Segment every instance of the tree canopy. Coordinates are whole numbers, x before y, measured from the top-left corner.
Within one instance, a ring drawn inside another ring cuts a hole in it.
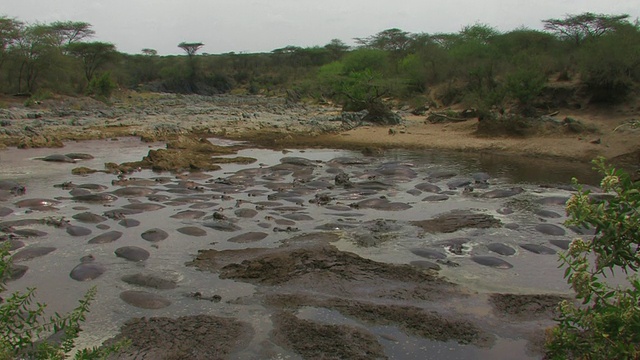
[[[182,42],[177,46],[180,48],[184,50],[187,54],[190,57],[194,56],[200,48],[201,48],[205,45],[202,43],[196,42],[192,43]]]
[[[614,15],[596,14],[589,12],[577,15],[568,15],[561,19],[549,19],[543,20],[544,28],[554,33],[561,38],[565,38],[571,40],[578,46],[587,39],[595,38],[612,31],[624,24],[629,17],[629,14]]]

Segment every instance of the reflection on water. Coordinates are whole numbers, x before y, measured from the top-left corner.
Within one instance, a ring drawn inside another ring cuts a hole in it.
[[[380,164],[395,161],[411,163],[417,177],[409,179],[382,179],[394,184],[390,189],[370,194],[370,198],[384,198],[412,206],[406,211],[389,211],[369,209],[350,209],[347,205],[356,201],[339,188],[321,190],[330,193],[346,210],[340,211],[309,204],[315,193],[302,194],[290,203],[282,199],[286,207],[302,200],[304,211],[312,220],[296,221],[294,227],[305,233],[331,222],[357,225],[354,229],[343,230],[337,247],[377,261],[404,264],[421,259],[408,250],[417,247],[429,247],[445,252],[442,241],[456,237],[470,237],[466,254],[447,253],[448,259],[461,266],[454,268],[443,265],[442,274],[453,280],[482,291],[565,292],[566,286],[558,269],[556,256],[532,254],[518,247],[523,243],[544,243],[551,238],[534,230],[534,226],[542,221],[562,225],[563,219],[540,219],[524,206],[508,216],[499,214],[498,209],[511,205],[506,199],[487,199],[455,189],[446,201],[435,203],[421,201],[426,194],[416,195],[410,192],[430,173],[437,171],[454,171],[460,177],[469,177],[472,173],[485,172],[491,175],[490,186],[503,188],[518,183],[527,191],[518,197],[519,204],[535,206],[537,199],[550,195],[569,195],[566,190],[539,188],[538,184],[567,184],[574,175],[586,183],[598,183],[597,177],[590,169],[590,165],[529,158],[441,151],[410,151],[396,150],[378,158],[368,158],[370,165],[355,164],[340,167],[357,182],[366,180]],[[24,240],[29,246],[54,246],[58,249],[47,256],[23,262],[30,268],[24,278],[9,284],[9,290],[38,287],[38,300],[48,303],[56,311],[69,311],[90,286],[98,286],[99,297],[92,307],[87,326],[93,332],[83,335],[84,344],[96,344],[116,332],[127,318],[144,316],[178,316],[204,313],[236,317],[252,324],[256,332],[255,347],[268,336],[270,328],[269,312],[259,305],[235,300],[251,297],[256,290],[252,285],[228,280],[184,266],[201,249],[242,249],[250,247],[276,247],[293,234],[265,229],[260,225],[282,215],[272,210],[253,219],[235,219],[243,231],[267,231],[269,236],[257,243],[233,243],[225,240],[239,233],[226,233],[206,228],[206,237],[186,237],[175,230],[185,226],[202,226],[203,220],[179,220],[169,217],[195,204],[167,204],[163,209],[129,216],[141,222],[140,227],[122,228],[114,219],[106,222],[111,230],[123,231],[123,237],[114,243],[90,245],[86,241],[102,232],[93,225],[73,223],[92,229],[91,236],[70,237],[64,230],[41,225],[31,227],[47,232],[48,236]],[[110,204],[90,204],[71,201],[68,191],[52,186],[67,181],[102,184],[111,187],[114,175],[98,173],[82,177],[69,175],[72,168],[82,166],[103,170],[105,162],[135,161],[164,144],[145,144],[131,137],[117,140],[100,140],[70,143],[63,149],[0,150],[0,180],[13,179],[25,184],[27,188],[26,198],[59,198],[62,202],[57,211],[49,213],[29,212],[9,202],[0,205],[14,208],[14,213],[0,219],[2,221],[50,216],[70,218],[75,214],[86,210],[98,214],[134,202],[147,202],[146,198],[131,199],[121,198]],[[392,327],[371,327],[392,358],[423,359],[426,352],[433,358],[496,358],[501,350],[524,355],[524,341],[501,338],[491,350],[414,338]],[[257,158],[257,163],[247,165],[225,164],[221,170],[209,173],[214,178],[224,178],[240,170],[265,168],[279,164],[282,157],[303,157],[316,162],[313,172],[313,179],[333,182],[335,172],[325,163],[336,157],[364,158],[361,154],[342,150],[297,150],[287,153],[258,149],[244,149],[238,155]],[[122,276],[137,272],[164,274],[179,280],[179,288],[161,292],[173,305],[161,310],[146,310],[129,306],[119,299],[119,292],[137,288],[120,280]],[[460,209],[472,209],[490,214],[505,223],[518,223],[520,228],[463,229],[453,234],[427,234],[406,222],[413,220],[424,220],[445,212]],[[283,172],[277,180],[260,180],[251,188],[225,194],[206,192],[213,205],[203,210],[210,216],[215,210],[232,215],[239,199],[249,204],[266,199],[274,191],[271,182],[285,185],[295,182],[291,174]],[[471,261],[469,253],[487,255],[486,242],[502,242],[518,250],[508,261],[515,267],[508,271],[484,267]],[[81,283],[70,279],[68,273],[82,257],[91,254],[109,270],[95,281]],[[378,239],[368,238],[375,246],[365,246],[356,240],[370,234],[367,223],[381,218],[401,225]],[[151,258],[143,263],[133,263],[113,256],[114,249],[125,245],[141,246],[151,253]],[[44,162],[36,159],[55,153],[90,153],[96,158],[72,164]],[[328,310],[304,309],[299,316],[330,322],[352,321]],[[157,227],[169,232],[169,239],[152,245],[140,237],[141,232]],[[223,302],[194,301],[184,295],[200,291],[205,296],[220,295]],[[153,187],[159,194],[174,198],[182,196],[170,187],[159,184]],[[135,177],[154,178],[161,174],[141,170]],[[448,180],[439,180],[434,183],[446,190]],[[248,190],[261,191],[265,196],[255,198]],[[551,210],[563,213],[562,206],[550,206]]]

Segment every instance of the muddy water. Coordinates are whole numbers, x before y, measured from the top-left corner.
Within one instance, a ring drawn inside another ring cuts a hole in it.
[[[565,219],[563,205],[541,205],[541,198],[570,196],[571,192],[551,185],[567,184],[573,175],[588,183],[598,182],[589,166],[540,160],[456,153],[392,151],[383,157],[365,158],[361,154],[339,150],[298,150],[287,153],[258,149],[241,150],[238,155],[257,158],[256,163],[248,165],[223,164],[221,170],[207,173],[211,178],[194,180],[199,189],[186,190],[173,175],[141,171],[130,176],[145,179],[169,177],[167,181],[146,186],[168,199],[156,202],[145,197],[121,198],[106,204],[73,201],[68,190],[52,186],[69,180],[76,184],[102,184],[112,191],[121,187],[112,185],[115,175],[97,173],[82,177],[69,175],[72,168],[80,166],[102,169],[105,162],[135,161],[162,144],[142,144],[136,138],[70,143],[63,149],[3,150],[0,154],[0,180],[15,180],[27,186],[27,194],[0,204],[15,210],[0,221],[65,217],[74,225],[90,229],[90,235],[70,236],[65,229],[44,225],[20,227],[45,231],[47,236],[21,239],[28,247],[52,246],[57,249],[48,255],[21,262],[29,267],[25,276],[9,285],[10,291],[36,287],[38,300],[49,304],[50,311],[69,311],[90,286],[98,286],[98,296],[91,309],[82,344],[94,345],[115,334],[126,320],[133,317],[176,316],[207,314],[237,318],[253,326],[255,335],[239,358],[260,358],[263,344],[272,329],[269,310],[250,299],[259,289],[248,283],[226,279],[185,266],[202,249],[229,250],[252,248],[276,248],[285,240],[297,234],[322,230],[339,234],[341,239],[334,244],[337,248],[378,262],[405,264],[422,260],[437,261],[416,255],[415,248],[434,250],[444,255],[439,274],[478,293],[480,298],[491,292],[524,293],[569,293],[554,255],[535,254],[519,246],[532,243],[561,251],[548,240],[569,240],[576,235],[562,225]],[[368,330],[377,335],[388,357],[400,359],[425,359],[425,351],[435,359],[480,358],[524,358],[533,356],[525,352],[526,340],[497,331],[495,344],[488,349],[454,342],[437,342],[409,335],[392,326],[371,326]],[[509,227],[461,229],[452,233],[431,233],[410,224],[456,210],[467,210],[492,216]],[[135,203],[153,203],[165,206],[161,209],[125,216],[140,221],[140,226],[125,228],[112,219],[103,222],[109,229],[71,219],[73,215],[87,211],[99,214]],[[126,290],[143,290],[160,294],[171,302],[171,306],[154,310],[131,306],[120,299],[120,293]],[[142,272],[177,282],[178,288],[170,290],[148,289],[122,282],[122,276]],[[79,282],[69,278],[69,272],[88,254],[107,269],[103,275],[91,281]],[[301,318],[330,323],[355,322],[337,312],[323,308],[304,308],[297,314]],[[74,164],[45,162],[37,159],[52,153],[91,153],[95,158]],[[131,262],[115,256],[114,251],[121,246],[138,246],[151,252],[150,258],[142,262]],[[354,184],[380,181],[382,189],[354,191],[333,184],[337,172],[345,172]],[[480,318],[492,310],[482,303],[466,300],[448,305],[461,313]],[[15,206],[15,201],[33,198],[59,199],[55,210],[29,210]],[[204,226],[215,211],[234,222],[241,230],[226,232]],[[501,258],[514,266],[509,269],[491,268],[472,261],[471,255],[489,255]],[[439,186],[448,198],[441,201],[422,201],[430,192],[416,192],[416,185],[426,182]],[[407,205],[402,210],[374,209],[353,204],[368,199],[377,199]],[[272,166],[280,166],[282,158],[300,157],[309,161],[298,173],[283,169],[268,171]],[[505,189],[520,186],[524,191],[509,198],[487,198],[480,195],[494,189]],[[232,175],[251,168],[254,180],[249,185],[221,188],[217,185],[240,181]],[[124,234],[113,243],[87,244],[91,238],[114,229]],[[265,232],[268,237],[255,242],[228,242],[229,238],[247,232]],[[167,231],[168,238],[158,242],[145,241],[140,234],[154,227]],[[500,243],[515,249],[515,255],[504,256],[491,253],[485,246],[489,243]],[[566,235],[546,235],[535,229],[538,224],[554,224],[565,230]],[[200,210],[206,213],[203,219],[179,219],[170,217],[185,210]],[[195,226],[206,231],[206,236],[187,236],[176,230],[186,226]],[[240,208],[260,210],[254,218],[239,218],[233,213]],[[444,242],[456,238],[468,238],[458,251],[452,251]],[[319,193],[331,197],[331,207],[310,203]],[[476,183],[471,176],[479,171],[489,174],[487,184]],[[538,216],[538,210],[549,210],[563,215],[555,219]],[[448,182],[469,179],[471,184],[449,190]],[[194,292],[206,297],[219,296],[222,301],[193,300]],[[295,190],[296,186],[312,189],[284,197],[283,193]],[[433,177],[444,172],[455,174],[450,178]],[[282,204],[278,206],[255,204],[274,201]],[[296,357],[285,349],[279,355]],[[505,215],[505,207],[513,212]]]

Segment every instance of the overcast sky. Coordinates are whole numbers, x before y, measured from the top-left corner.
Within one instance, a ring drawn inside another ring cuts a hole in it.
[[[160,55],[177,54],[182,52],[176,45],[181,42],[201,42],[205,44],[201,51],[213,54],[232,52],[267,52],[290,45],[305,47],[326,45],[332,39],[340,39],[349,45],[353,45],[353,38],[373,35],[385,29],[396,28],[413,33],[457,32],[464,26],[480,22],[491,25],[501,31],[508,31],[523,26],[534,29],[542,29],[541,19],[561,18],[566,14],[579,14],[585,12],[612,14],[629,14],[634,20],[640,16],[640,4],[638,0],[369,0],[126,0],[1,0],[0,14],[26,22],[83,21],[92,24],[96,34],[94,40],[114,43],[120,52],[139,53],[142,48],[156,49]]]

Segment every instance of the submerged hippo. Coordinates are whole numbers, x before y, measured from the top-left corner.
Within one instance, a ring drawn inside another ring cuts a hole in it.
[[[83,262],[72,269],[70,273],[71,278],[77,281],[87,281],[95,279],[102,275],[106,270],[104,266],[98,263],[92,262]]]
[[[110,231],[105,233],[104,233],[93,238],[88,241],[89,244],[103,244],[113,242],[119,239],[123,234],[122,232],[116,231]]]
[[[487,266],[499,269],[508,269],[513,268],[513,265],[504,260],[496,257],[490,256],[471,256],[471,260],[481,265]]]
[[[160,309],[171,305],[171,302],[167,299],[159,295],[158,295],[144,291],[140,291],[128,290],[129,291],[124,291],[120,294],[120,298],[127,303],[131,305],[139,308],[148,309]]]
[[[49,162],[53,162],[72,163],[76,163],[76,160],[68,156],[60,154],[53,154],[47,156],[43,158],[41,158],[41,160]]]
[[[169,236],[167,232],[161,229],[155,228],[146,231],[141,234],[141,237],[145,240],[151,242],[158,242],[164,240]]]
[[[125,246],[119,248],[115,250],[115,255],[118,257],[123,258],[130,261],[144,261],[150,257],[150,253],[146,250],[142,248],[135,246]]]

